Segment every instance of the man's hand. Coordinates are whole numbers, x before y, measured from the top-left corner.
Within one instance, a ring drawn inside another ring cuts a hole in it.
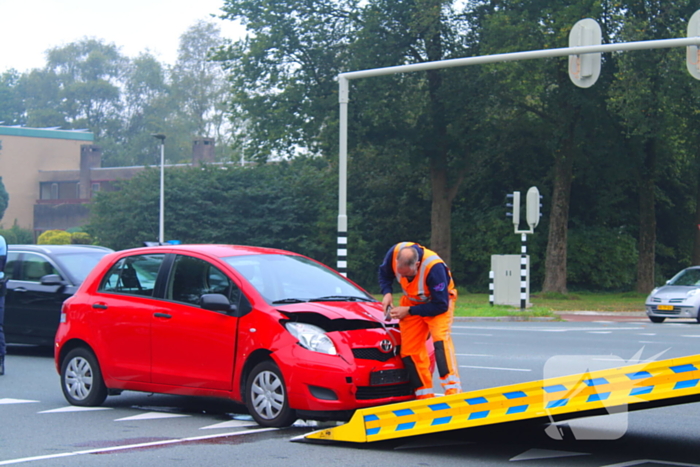
[[[410,307],[406,306],[397,306],[399,307],[394,307],[391,312],[391,318],[400,320],[409,315],[409,311]]]
[[[386,314],[386,312],[387,308],[393,304],[393,297],[391,293],[388,293],[383,296],[382,303],[382,308]]]

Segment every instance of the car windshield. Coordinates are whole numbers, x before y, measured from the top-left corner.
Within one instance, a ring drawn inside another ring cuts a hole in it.
[[[671,279],[668,283],[669,285],[684,286],[700,286],[700,269],[687,269],[682,271]]]
[[[314,301],[376,301],[371,296],[337,274],[313,261],[303,257],[287,255],[273,255],[251,255],[222,258],[246,278],[266,300],[270,304],[292,303]]]
[[[104,250],[96,250],[98,251],[93,251],[70,253],[59,253],[55,254],[60,263],[71,277],[77,282],[76,285],[82,283],[93,268],[106,254],[110,253],[110,251]]]

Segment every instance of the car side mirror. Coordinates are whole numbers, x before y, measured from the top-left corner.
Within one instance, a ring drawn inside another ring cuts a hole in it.
[[[40,284],[42,285],[49,286],[65,285],[65,282],[63,280],[59,275],[55,274],[47,274],[49,275],[42,276],[40,280]]]
[[[237,307],[231,304],[228,298],[222,294],[204,294],[199,298],[199,303],[200,307],[207,310],[214,311],[224,312],[228,314],[233,313],[237,311]]]

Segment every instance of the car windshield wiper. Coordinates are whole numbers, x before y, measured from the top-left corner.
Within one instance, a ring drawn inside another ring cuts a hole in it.
[[[309,302],[328,301],[353,301],[372,302],[376,300],[365,297],[353,296],[335,295],[320,297],[308,300]]]
[[[310,301],[306,299],[292,298],[283,298],[285,299],[276,300],[271,303],[274,304],[295,303],[304,303]]]

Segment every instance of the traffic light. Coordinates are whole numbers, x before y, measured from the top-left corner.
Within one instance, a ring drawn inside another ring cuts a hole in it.
[[[527,223],[532,231],[538,225],[541,215],[540,210],[542,206],[540,200],[541,202],[542,197],[536,187],[532,187],[527,191],[526,206],[526,211]]]
[[[506,217],[512,217],[512,221],[517,230],[520,223],[520,192],[516,190],[515,192],[507,194],[506,197],[509,202],[506,203],[506,207],[512,211],[506,213]]]

